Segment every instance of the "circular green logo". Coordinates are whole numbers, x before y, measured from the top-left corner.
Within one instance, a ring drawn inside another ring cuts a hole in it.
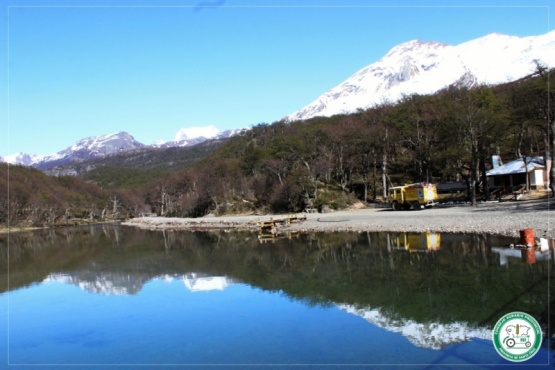
[[[516,362],[523,362],[533,357],[538,351],[542,342],[542,332],[539,323],[531,316],[522,312],[511,312],[500,318],[493,329],[492,337],[494,346],[498,354],[509,361]]]

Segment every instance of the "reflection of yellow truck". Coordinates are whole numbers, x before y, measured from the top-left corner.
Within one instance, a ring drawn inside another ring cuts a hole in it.
[[[415,183],[417,184],[413,184],[402,186],[390,187],[388,194],[388,203],[395,211],[403,209],[409,209],[412,207],[413,209],[420,210],[422,206],[429,207],[435,205],[437,198],[437,190],[434,184]]]
[[[396,235],[392,236],[391,239],[393,246],[399,249],[403,249],[410,252],[426,252],[438,250],[440,249],[440,244],[441,238],[439,233],[425,232],[427,233],[403,233]]]

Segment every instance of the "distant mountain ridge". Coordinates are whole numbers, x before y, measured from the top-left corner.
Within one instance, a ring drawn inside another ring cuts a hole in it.
[[[472,87],[480,84],[495,85],[515,81],[536,71],[537,62],[551,68],[555,66],[555,30],[540,36],[518,37],[495,33],[454,46],[442,43],[413,40],[394,47],[381,59],[357,72],[341,84],[324,93],[314,101],[301,109],[285,117],[286,121],[303,120],[318,116],[353,113],[360,109],[366,109],[384,103],[395,103],[405,95],[417,94],[424,95],[433,94],[444,88],[451,86],[463,86]]]
[[[208,139],[197,144],[178,147],[147,147],[90,159],[86,161],[72,163],[50,167],[42,170],[45,174],[56,176],[81,176],[101,168],[108,167],[115,167],[145,170],[178,170],[189,166],[199,161],[212,151],[224,144],[227,138],[217,139]]]
[[[242,131],[242,129],[220,131],[213,126],[181,129],[177,134],[174,140],[166,142],[149,145],[138,142],[133,136],[126,132],[122,131],[116,133],[85,138],[80,140],[73,145],[55,154],[49,155],[31,155],[24,153],[17,153],[4,158],[0,157],[0,161],[15,164],[19,164],[27,166],[31,166],[41,170],[47,170],[51,168],[70,165],[105,157],[109,155],[152,148],[167,148],[191,146],[202,143],[208,140],[224,139],[236,135]]]
[[[152,146],[164,148],[175,147],[184,147],[198,144],[210,139],[223,139],[231,137],[238,134],[244,130],[242,129],[237,129],[221,131],[213,126],[208,126],[204,127],[198,127],[184,128],[178,131],[174,139],[174,140]]]
[[[495,33],[454,46],[434,41],[429,42],[414,40],[395,46],[381,59],[357,72],[341,84],[325,93],[305,107],[285,117],[286,121],[303,120],[318,116],[331,116],[337,114],[346,114],[387,102],[395,103],[405,95],[418,94],[429,95],[449,86],[465,86],[470,87],[480,84],[494,85],[514,81],[533,73],[538,63],[551,68],[555,66],[555,30],[540,36],[518,37]],[[173,140],[150,145],[146,145],[135,140],[133,136],[123,131],[112,134],[86,138],[55,154],[49,155],[32,155],[24,153],[18,153],[4,157],[0,157],[0,161],[34,167],[43,170],[75,164],[119,153],[156,148],[167,148],[193,146],[208,140],[225,139],[240,133],[246,129],[220,131],[213,126],[184,128],[178,131]],[[69,173],[76,172],[70,168]]]

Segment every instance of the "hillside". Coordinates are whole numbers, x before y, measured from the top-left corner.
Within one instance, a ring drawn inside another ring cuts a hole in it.
[[[342,209],[356,202],[380,203],[389,186],[418,182],[465,181],[470,189],[465,199],[474,204],[479,200],[491,197],[485,172],[491,167],[491,155],[497,155],[507,161],[519,156],[543,156],[552,150],[548,137],[555,128],[555,108],[550,102],[555,98],[554,79],[555,71],[540,67],[536,73],[520,80],[499,86],[451,87],[430,96],[414,95],[405,97],[397,104],[386,104],[352,114],[318,117],[308,120],[257,125],[240,135],[190,148],[173,148],[156,151],[136,151],[121,155],[108,156],[100,162],[84,162],[71,169],[89,182],[69,176],[49,177],[37,170],[17,166],[11,167],[8,199],[6,178],[2,178],[0,223],[37,225],[56,224],[77,218],[95,220],[136,216],[144,212],[153,212],[163,216],[201,217],[208,214],[301,212],[307,209]]]
[[[0,225],[13,227],[18,226],[25,226],[30,227],[79,224],[85,222],[94,222],[126,218],[136,214],[145,208],[141,193],[103,190],[76,177],[68,176],[55,177],[49,176],[34,168],[0,163]]]
[[[518,81],[493,87],[481,85],[473,88],[451,87],[432,95],[414,95],[405,97],[396,104],[386,104],[352,114],[313,118],[308,120],[257,125],[241,136],[233,137],[192,168],[156,182],[155,197],[147,201],[158,214],[173,216],[201,216],[211,213],[220,214],[242,212],[299,212],[308,208],[325,209],[339,209],[360,200],[367,202],[380,202],[389,186],[418,182],[465,181],[468,185],[467,200],[473,204],[490,196],[486,172],[491,166],[491,155],[499,155],[507,161],[519,156],[544,155],[550,150],[547,138],[550,117],[555,117],[554,106],[549,104],[554,97],[553,81],[554,71],[539,67],[536,73]]]

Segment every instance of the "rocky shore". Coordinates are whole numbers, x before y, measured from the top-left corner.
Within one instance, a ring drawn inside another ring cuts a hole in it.
[[[370,208],[324,213],[314,213],[298,214],[307,220],[292,223],[286,227],[287,230],[304,232],[333,232],[337,231],[358,232],[372,231],[409,232],[423,232],[478,233],[518,237],[520,229],[534,229],[536,237],[555,239],[555,230],[551,221],[551,210],[555,205],[555,200],[549,199],[523,201],[481,203],[474,207],[466,204],[448,205],[417,211],[393,211],[387,208]],[[241,216],[230,216],[194,218],[179,218],[145,217],[132,219],[123,223],[125,225],[149,229],[182,230],[210,230],[217,229],[258,230],[258,222],[268,220],[272,217],[283,217],[283,215],[245,215]]]

